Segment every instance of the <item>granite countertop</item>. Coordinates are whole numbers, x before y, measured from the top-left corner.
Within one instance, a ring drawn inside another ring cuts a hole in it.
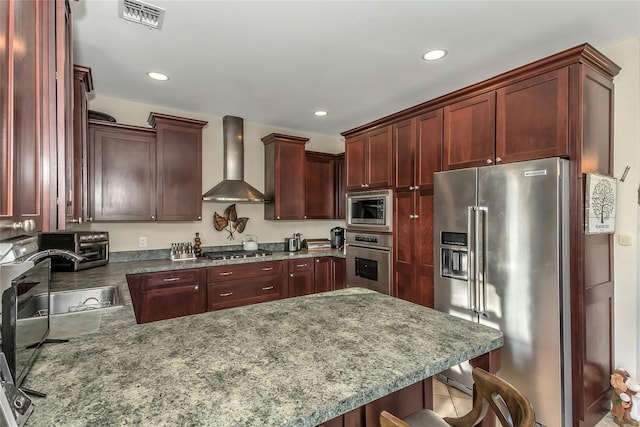
[[[314,426],[443,370],[450,366],[500,347],[504,339],[499,331],[366,289],[352,288],[342,290],[264,303],[139,325],[107,325],[99,333],[74,338],[69,343],[46,345],[23,386],[47,393],[47,399],[34,399],[36,407],[26,426],[151,425],[234,426]]]

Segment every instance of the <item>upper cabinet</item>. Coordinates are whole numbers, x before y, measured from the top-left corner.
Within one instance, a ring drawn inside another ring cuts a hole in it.
[[[0,230],[2,238],[27,232],[55,230],[57,221],[56,197],[58,181],[56,173],[57,161],[58,137],[65,133],[65,101],[69,93],[57,93],[56,72],[64,76],[63,68],[71,53],[64,34],[70,35],[69,25],[71,21],[68,1],[29,1],[5,2],[0,3],[0,32],[4,42],[0,44],[0,185]],[[61,90],[71,90],[62,83]],[[57,36],[56,27],[61,36]],[[59,95],[64,97],[57,101]]]
[[[495,91],[485,93],[448,105],[444,107],[444,121],[445,125],[443,149],[445,170],[512,162],[548,157],[569,155],[568,133],[569,87],[568,80],[569,70],[567,66],[501,87]]]
[[[347,138],[345,144],[346,190],[358,190],[384,188],[388,188],[392,186],[393,159],[392,154],[392,126],[388,126],[365,133]]]
[[[265,196],[272,202],[264,204],[264,218],[268,220],[297,220],[305,218],[305,148],[308,138],[277,134],[273,133],[262,138],[265,151]]]
[[[207,122],[165,115],[157,113],[150,113],[149,122],[156,130],[156,153],[157,203],[157,219],[171,221],[193,221],[202,220],[202,130]]]
[[[345,194],[342,175],[344,168],[344,154],[333,154],[310,151],[305,151],[306,160],[305,179],[305,217],[308,219],[329,219],[344,218],[344,202]]]
[[[201,161],[201,131],[207,122],[151,113],[148,121],[157,129],[90,120],[89,155],[90,221],[201,221]]]

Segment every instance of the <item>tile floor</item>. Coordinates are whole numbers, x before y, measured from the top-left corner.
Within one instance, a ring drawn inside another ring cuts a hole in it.
[[[434,411],[443,417],[458,417],[470,412],[472,405],[472,401],[470,396],[454,388],[447,386],[439,381],[434,379],[433,384],[433,395]],[[613,421],[611,414],[609,412],[595,427],[619,427]]]

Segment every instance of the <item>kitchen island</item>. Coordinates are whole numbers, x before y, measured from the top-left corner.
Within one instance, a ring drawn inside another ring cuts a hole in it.
[[[36,407],[27,426],[139,425],[248,426],[315,426],[431,376],[459,362],[496,351],[502,344],[502,332],[359,287],[293,298],[145,324],[106,323],[99,333],[74,338],[69,343],[46,345],[23,386],[47,393],[47,398],[34,400]]]

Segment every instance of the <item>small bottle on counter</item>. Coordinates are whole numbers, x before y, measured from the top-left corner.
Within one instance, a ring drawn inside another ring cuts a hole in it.
[[[202,255],[201,248],[201,240],[198,232],[195,233],[194,246],[194,252],[196,257],[200,257]]]

